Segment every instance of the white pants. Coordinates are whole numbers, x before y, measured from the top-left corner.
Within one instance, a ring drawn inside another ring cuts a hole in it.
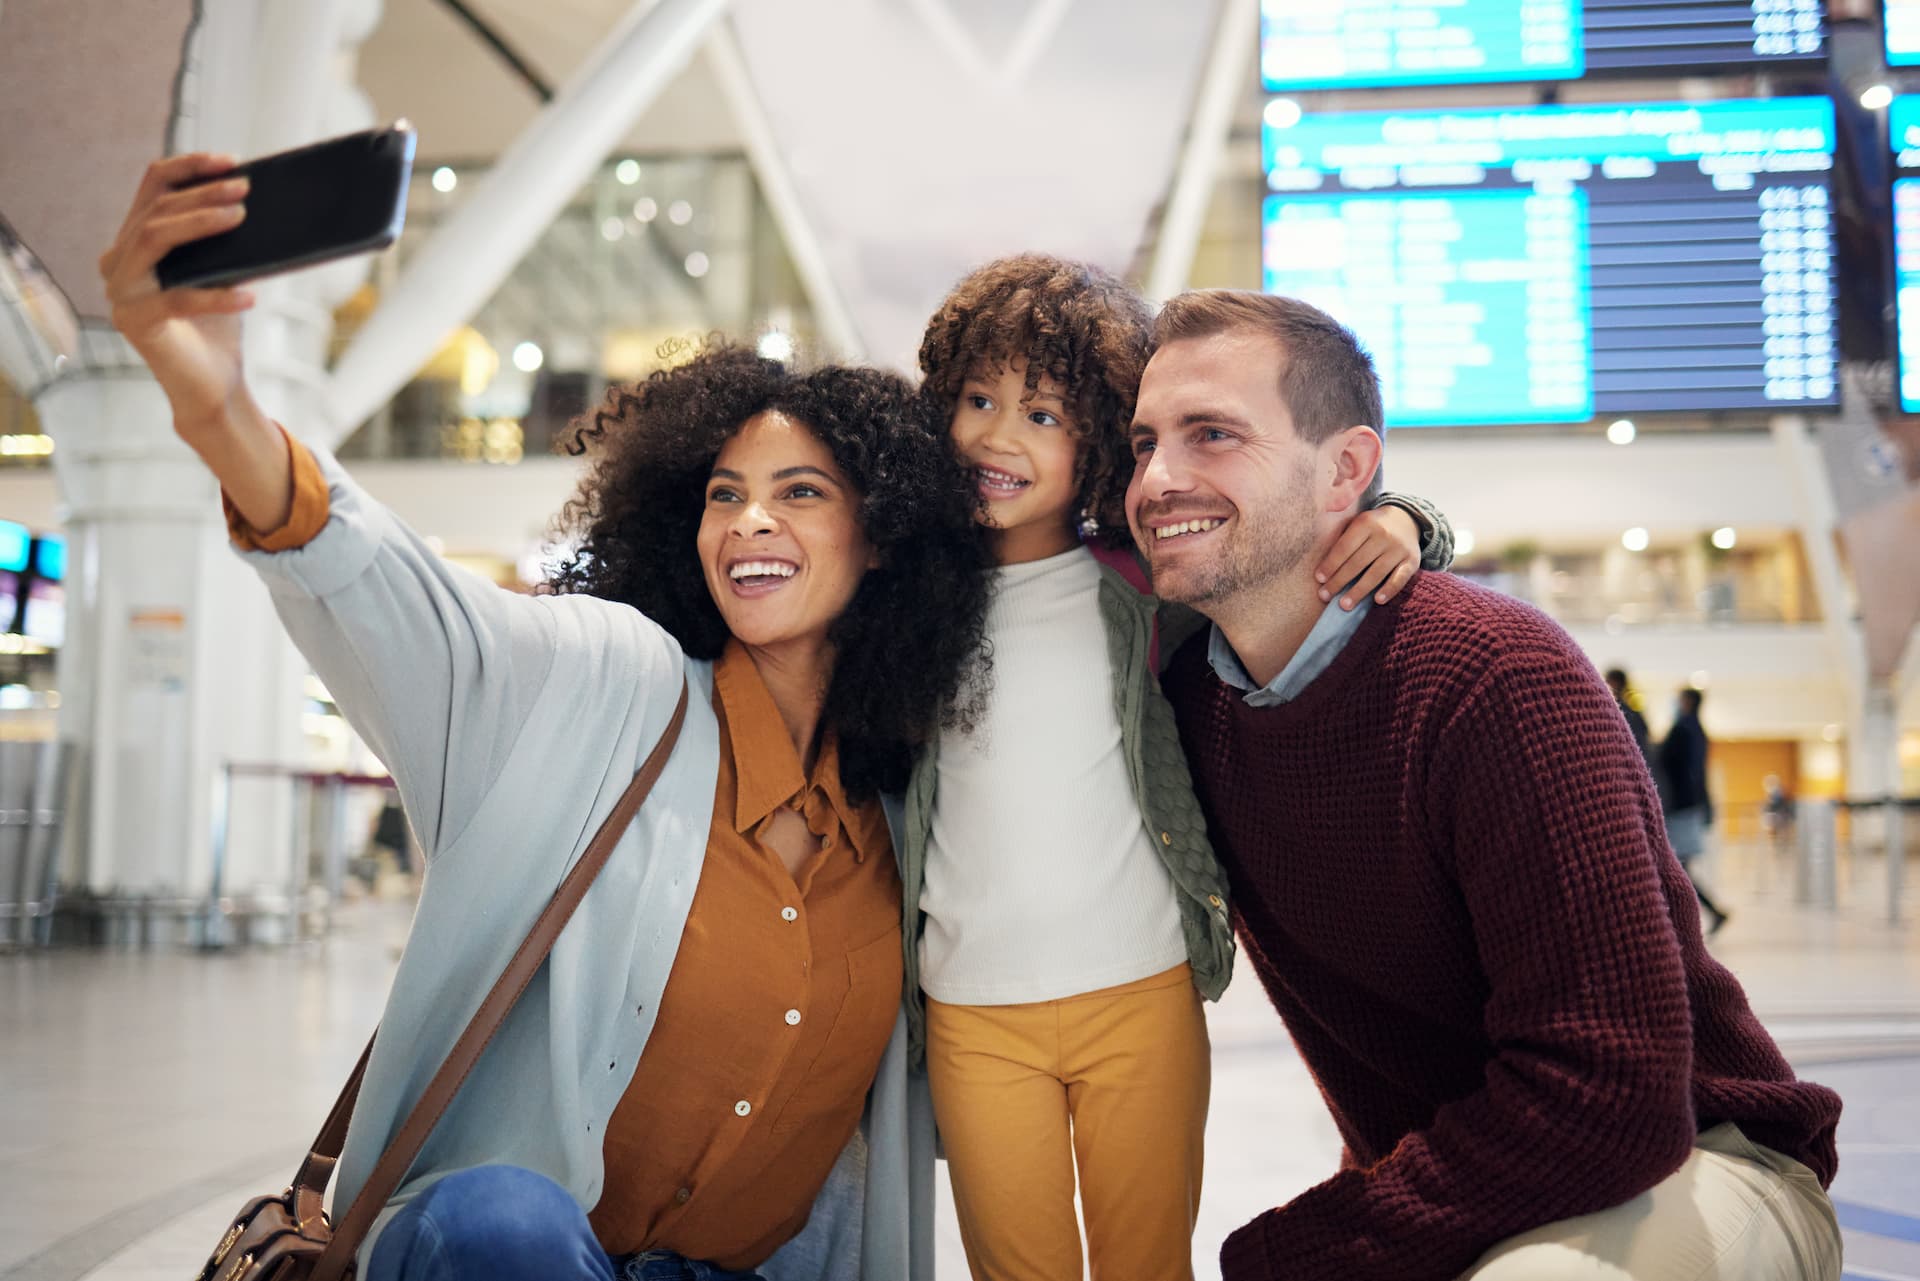
[[[1647,1192],[1613,1208],[1552,1223],[1502,1242],[1486,1253],[1460,1281],[1837,1281],[1841,1273],[1841,1237],[1831,1202],[1811,1170],[1787,1157],[1752,1143],[1731,1123],[1701,1133],[1692,1154],[1680,1169]]]

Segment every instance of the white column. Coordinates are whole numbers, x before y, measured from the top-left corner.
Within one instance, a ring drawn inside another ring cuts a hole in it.
[[[228,549],[216,488],[204,468],[174,436],[165,395],[125,342],[98,320],[85,322],[78,356],[34,401],[57,446],[55,460],[69,546],[67,639],[61,651],[62,737],[78,749],[64,873],[66,884],[110,898],[196,904],[210,889],[215,783],[227,762],[304,764],[300,711],[305,668],[278,623],[263,585]],[[259,154],[369,124],[371,108],[340,75],[380,12],[377,0],[324,0],[265,8],[239,0],[206,0],[190,45],[171,147]],[[263,284],[247,329],[247,365],[255,393],[268,411],[291,425],[322,420],[325,358],[334,307],[354,289],[367,268],[362,260]],[[231,896],[279,895],[289,882],[291,812],[287,787],[253,783],[234,788],[222,889]],[[155,941],[197,937],[201,922],[192,911],[161,910],[149,916]]]
[[[193,641],[202,621],[199,597],[202,564],[217,527],[215,490],[204,469],[172,435],[167,405],[157,385],[116,336],[89,334],[88,348],[101,355],[119,345],[122,363],[96,363],[49,386],[36,401],[37,413],[59,443],[56,460],[68,545],[66,638],[59,655],[62,738],[77,747],[76,790],[70,808],[68,882],[107,895],[190,897],[203,874],[210,747],[196,723]]]
[[[1868,686],[1864,648],[1835,542],[1837,514],[1831,485],[1823,456],[1810,437],[1807,419],[1798,415],[1776,415],[1770,425],[1781,465],[1790,485],[1800,533],[1835,669],[1846,678],[1851,703],[1864,704]]]
[[[1848,737],[1848,795],[1855,799],[1876,799],[1899,794],[1900,787],[1898,703],[1891,685],[1874,685],[1855,711]]]
[[[1900,796],[1900,784],[1898,699],[1891,684],[1877,683],[1870,687],[1854,714],[1848,736],[1847,794],[1854,802],[1880,802]],[[1857,855],[1872,851],[1885,854],[1885,909],[1890,923],[1900,923],[1904,865],[1903,825],[1897,810],[1881,803],[1866,807],[1856,807],[1850,813],[1850,829]]]

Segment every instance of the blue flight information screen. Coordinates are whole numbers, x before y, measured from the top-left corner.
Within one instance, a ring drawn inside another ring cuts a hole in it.
[[[1885,59],[1889,67],[1911,66],[1920,65],[1920,0],[1883,0]]]
[[[1327,88],[1573,79],[1589,74],[1761,70],[1767,65],[1816,62],[1826,55],[1826,0],[1261,0],[1261,65],[1265,87],[1276,92]],[[1888,0],[1890,33],[1892,12],[1900,0]]]
[[[1891,104],[1888,117],[1889,139],[1894,155],[1893,209],[1898,371],[1902,411],[1920,414],[1920,96],[1899,96]]]
[[[1269,191],[1263,213],[1263,287],[1313,302],[1352,328],[1376,359],[1389,423],[1399,426],[1574,422],[1618,412],[1790,409],[1837,405],[1837,342],[1830,184],[1836,117],[1827,98],[1302,115],[1291,125],[1270,118],[1262,131]]]

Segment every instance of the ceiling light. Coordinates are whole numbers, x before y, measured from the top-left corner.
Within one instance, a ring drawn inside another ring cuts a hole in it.
[[[1297,125],[1303,117],[1303,110],[1298,102],[1289,98],[1276,98],[1269,102],[1263,112],[1263,117],[1266,124],[1275,129],[1286,129]]]
[[[1624,446],[1633,443],[1637,436],[1637,427],[1631,420],[1621,419],[1613,422],[1607,429],[1607,438],[1612,444]]]
[[[544,361],[544,354],[541,348],[535,343],[529,341],[520,343],[513,349],[512,358],[515,367],[523,372],[532,373],[540,369]]]
[[[1651,542],[1648,530],[1642,527],[1634,527],[1625,531],[1621,538],[1621,544],[1627,550],[1634,552],[1645,551]]]

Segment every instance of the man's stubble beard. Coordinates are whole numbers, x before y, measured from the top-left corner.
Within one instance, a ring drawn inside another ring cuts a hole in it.
[[[1185,572],[1180,580],[1166,581],[1159,573],[1151,573],[1154,590],[1165,600],[1191,606],[1206,613],[1244,593],[1264,588],[1296,571],[1313,550],[1318,534],[1311,507],[1313,492],[1313,464],[1304,460],[1291,474],[1286,490],[1256,512],[1237,507],[1228,542],[1215,559]]]

